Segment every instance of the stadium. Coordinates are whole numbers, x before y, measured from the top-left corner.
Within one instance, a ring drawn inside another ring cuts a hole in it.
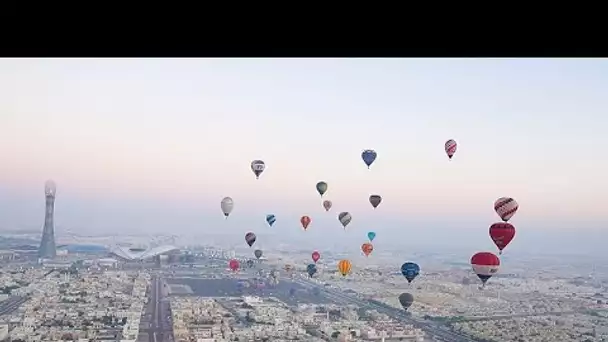
[[[175,255],[180,253],[180,249],[174,246],[170,245],[162,245],[160,246],[150,247],[146,249],[138,248],[129,248],[121,246],[113,246],[109,248],[109,253],[114,256],[121,260],[126,261],[142,261],[152,259],[156,257],[167,256]]]

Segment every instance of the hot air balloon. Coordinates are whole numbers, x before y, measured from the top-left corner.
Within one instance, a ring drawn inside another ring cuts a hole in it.
[[[316,184],[316,188],[319,194],[322,196],[325,194],[328,188],[328,184],[326,182],[322,181],[321,181]]]
[[[368,168],[369,169],[373,162],[376,160],[377,154],[374,150],[366,150],[362,152],[361,157]]]
[[[404,309],[406,311],[407,311],[409,307],[413,304],[414,300],[414,298],[412,294],[408,293],[402,293],[398,298],[400,303]]]
[[[263,255],[263,251],[259,249],[256,249],[254,252],[255,257],[259,260],[262,256]]]
[[[504,222],[506,222],[517,212],[518,208],[518,204],[513,198],[507,197],[502,197],[497,199],[494,204],[494,208],[497,213]]]
[[[407,279],[408,283],[410,283],[418,276],[420,272],[420,268],[418,264],[411,262],[407,262],[401,265],[401,272],[406,279]]]
[[[474,271],[482,282],[482,286],[485,286],[486,282],[499,270],[500,260],[497,256],[490,252],[479,252],[472,256],[471,260],[471,264]]]
[[[263,172],[265,169],[265,165],[264,161],[260,160],[255,160],[251,162],[251,169],[255,175],[257,180],[259,177]]]
[[[315,264],[309,264],[307,267],[307,272],[310,277],[311,277],[317,272],[317,268]]]
[[[377,208],[380,203],[381,203],[382,199],[383,198],[379,195],[370,195],[369,200],[369,201],[374,208]]]
[[[320,258],[321,257],[319,252],[318,251],[314,251],[312,254],[312,259],[316,264],[317,262]]]
[[[330,210],[332,206],[332,202],[330,200],[326,200],[324,201],[323,202],[323,206],[326,211],[329,211]]]
[[[295,296],[296,292],[296,289],[292,288],[290,288],[289,293],[290,296]]]
[[[276,220],[276,216],[273,214],[270,214],[266,215],[266,220],[270,227],[272,227]]]
[[[344,276],[348,275],[351,272],[352,266],[351,262],[348,260],[344,259],[344,260],[339,261],[337,265],[338,271]]]
[[[373,251],[373,245],[370,243],[363,243],[361,247],[362,250],[366,257]]]
[[[233,209],[234,205],[233,199],[230,197],[225,197],[221,202],[221,207],[222,211],[226,218],[229,216]]]
[[[344,229],[346,229],[347,225],[351,222],[352,218],[351,214],[347,212],[341,212],[338,216],[338,218],[341,224],[343,225]]]
[[[251,232],[248,232],[245,236],[246,243],[250,246],[248,247],[250,247],[255,243],[256,239],[257,238],[255,234]]]
[[[302,216],[300,221],[304,230],[306,230],[311,222],[311,218],[308,216]]]
[[[444,148],[446,153],[448,156],[450,160],[451,160],[453,156],[456,152],[457,148],[457,144],[455,140],[451,139],[447,141],[446,142]]]
[[[368,238],[370,241],[371,242],[375,239],[376,235],[376,233],[374,232],[368,232],[367,234]]]
[[[511,242],[515,235],[515,227],[509,223],[503,222],[498,222],[500,223],[495,223],[491,225],[489,229],[489,233],[491,238],[499,249],[499,254],[502,254],[502,250]]]
[[[229,267],[232,271],[237,272],[240,266],[240,265],[239,261],[235,259],[231,259],[229,262]]]
[[[247,265],[249,268],[253,268],[254,264],[254,261],[250,259],[246,261]]]

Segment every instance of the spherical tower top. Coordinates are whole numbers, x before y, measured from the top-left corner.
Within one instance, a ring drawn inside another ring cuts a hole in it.
[[[55,196],[56,190],[56,185],[54,181],[52,180],[47,180],[45,183],[45,194],[48,196]]]

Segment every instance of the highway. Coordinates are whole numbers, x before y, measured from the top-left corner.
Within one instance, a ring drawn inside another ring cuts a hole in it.
[[[28,297],[14,296],[10,296],[9,298],[4,301],[0,302],[0,316],[9,314],[16,310],[18,308],[29,299]]]
[[[151,281],[150,294],[150,301],[146,310],[146,317],[150,318],[148,322],[148,327],[143,331],[147,333],[149,342],[173,342],[173,335],[169,301],[166,297],[167,291],[162,281],[158,276],[154,275]]]

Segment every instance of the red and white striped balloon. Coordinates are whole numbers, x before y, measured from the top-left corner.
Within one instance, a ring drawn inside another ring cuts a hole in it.
[[[509,221],[512,217],[518,210],[518,204],[513,198],[507,197],[501,197],[494,202],[494,208],[496,212],[504,222]]]
[[[446,142],[444,147],[445,149],[445,151],[449,158],[451,160],[454,154],[456,153],[457,149],[457,144],[455,140],[451,139]]]

